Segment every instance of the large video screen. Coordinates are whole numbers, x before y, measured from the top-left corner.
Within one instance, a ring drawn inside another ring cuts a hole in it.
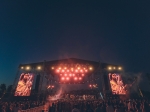
[[[18,82],[18,83],[14,96],[30,96],[31,91],[33,82],[33,76],[35,76],[31,73],[22,73],[20,76],[20,78]]]
[[[109,73],[109,80],[111,88],[113,94],[124,95],[126,94],[126,89],[121,76],[119,73]]]

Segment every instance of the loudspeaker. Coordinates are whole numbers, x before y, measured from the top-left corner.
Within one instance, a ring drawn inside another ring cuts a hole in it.
[[[40,80],[41,76],[39,75],[37,75],[36,80],[35,87],[35,91],[38,92],[39,88]]]

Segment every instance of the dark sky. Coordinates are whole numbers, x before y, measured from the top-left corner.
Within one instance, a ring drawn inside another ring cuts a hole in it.
[[[22,63],[26,63],[37,62],[47,60],[59,59],[71,57],[91,60],[104,62],[116,64],[121,64],[127,71],[142,72],[149,72],[150,58],[150,12],[149,1],[126,0],[122,0],[114,1],[116,0],[98,2],[94,1],[88,2],[89,1],[84,2],[75,0],[68,1],[64,0],[61,2],[52,2],[52,0],[47,1],[45,0],[41,1],[35,0],[35,2],[28,0],[18,0],[13,1],[1,0],[0,3],[0,78],[0,83],[4,83],[11,84],[14,80],[17,70],[18,65]]]

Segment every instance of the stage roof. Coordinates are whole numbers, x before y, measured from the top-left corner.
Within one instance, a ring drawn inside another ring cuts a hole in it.
[[[42,62],[31,63],[21,64],[20,63],[19,68],[23,66],[30,66],[34,67],[39,66],[50,66],[60,64],[64,64],[62,63],[69,64],[89,64],[96,67],[101,66],[101,68],[107,68],[108,66],[112,66],[119,67],[119,65],[104,63],[103,63],[99,61],[94,61],[81,59],[73,58],[69,58],[65,59],[55,60],[50,61],[46,61],[46,60]]]

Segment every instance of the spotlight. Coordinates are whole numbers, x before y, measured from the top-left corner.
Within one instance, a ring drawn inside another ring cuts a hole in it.
[[[38,66],[37,69],[40,70],[41,68],[41,66]]]
[[[113,67],[113,69],[116,69],[116,67]]]
[[[67,77],[66,80],[69,80],[69,77]]]
[[[63,77],[60,79],[64,80],[66,78]]]
[[[83,70],[80,70],[80,72],[83,72]]]
[[[61,69],[61,67],[58,68]]]
[[[59,70],[55,71],[59,73],[60,71]]]
[[[75,77],[74,80],[77,80],[77,77]]]
[[[94,68],[91,67],[88,69],[92,70]]]
[[[80,69],[80,67],[77,68]]]
[[[55,67],[51,67],[52,71],[54,68]]]
[[[28,66],[25,68],[28,70],[31,68]]]
[[[64,75],[67,76],[67,74]]]
[[[61,71],[64,72],[64,70]]]
[[[81,76],[80,78],[79,76],[79,80],[82,80]]]
[[[73,68],[71,68],[71,71],[73,71]]]
[[[122,70],[122,68],[120,67],[117,68],[120,70]]]
[[[23,65],[21,68],[22,69],[24,69]]]
[[[112,70],[112,67],[108,67],[109,70]]]
[[[84,74],[81,75],[84,76]]]

